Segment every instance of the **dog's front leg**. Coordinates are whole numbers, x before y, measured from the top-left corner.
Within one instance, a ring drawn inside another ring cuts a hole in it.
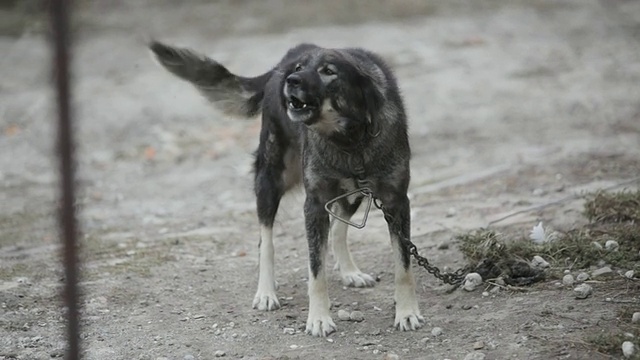
[[[306,328],[306,332],[314,336],[326,336],[335,331],[336,326],[331,317],[330,312],[330,303],[325,268],[327,250],[329,223],[329,214],[323,209],[323,204],[314,194],[308,193],[305,203],[304,209],[309,252],[309,282],[308,286],[309,304],[309,313]]]
[[[416,296],[416,287],[411,265],[411,255],[408,249],[401,240],[404,239],[410,239],[410,208],[409,199],[404,195],[393,199],[385,203],[385,218],[388,224],[389,231],[395,259],[395,290],[396,314],[394,323],[395,327],[403,331],[415,330],[421,327],[424,320],[420,313]]]

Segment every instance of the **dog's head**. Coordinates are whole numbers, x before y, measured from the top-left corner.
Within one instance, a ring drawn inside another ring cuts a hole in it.
[[[317,50],[303,54],[289,64],[285,72],[282,87],[282,100],[288,116],[293,122],[301,122],[313,129],[325,134],[345,134],[364,129],[374,135],[377,131],[376,115],[382,103],[384,84],[384,73],[372,62],[354,55],[347,50],[335,50],[317,49]]]

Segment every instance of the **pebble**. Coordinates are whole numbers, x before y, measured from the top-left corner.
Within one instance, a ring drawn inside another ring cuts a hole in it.
[[[562,282],[565,286],[572,286],[574,283],[574,277],[570,274],[568,274],[563,277]]]
[[[573,290],[574,294],[577,299],[585,299],[592,294],[592,288],[590,285],[586,284],[580,284]]]
[[[438,327],[434,327],[431,331],[432,336],[434,336],[436,337],[441,335],[443,331],[442,328]]]
[[[295,329],[293,328],[285,327],[283,330],[283,332],[284,334],[293,335],[295,334]]]
[[[463,285],[463,289],[467,291],[474,291],[478,286],[482,284],[482,278],[480,274],[473,272],[466,275],[464,281]]]
[[[545,269],[543,268],[548,268],[550,265],[545,259],[540,256],[536,255],[537,256],[534,256],[531,262],[531,264],[534,268]]]
[[[585,272],[582,272],[577,275],[576,279],[578,282],[582,282],[586,281],[590,279],[590,275],[589,274]]]
[[[626,341],[622,343],[622,351],[625,358],[631,358],[635,353],[635,344],[630,341]]]
[[[360,322],[364,320],[364,316],[362,312],[360,311],[353,311],[349,316],[349,318],[351,321]]]
[[[594,241],[593,243],[592,241],[592,246],[599,250],[602,250],[603,248],[603,246],[599,243]]]
[[[225,352],[221,350],[217,350],[216,352],[215,350],[214,356],[217,357],[222,357],[226,356],[226,352]]]
[[[483,348],[484,348],[485,345],[483,341],[478,341],[473,344],[473,349],[475,350],[479,350]]]
[[[592,276],[594,279],[600,277],[605,277],[609,276],[614,275],[614,274],[611,268],[607,266],[605,266],[592,272]]]
[[[533,190],[532,193],[534,196],[542,196],[546,194],[546,191],[540,188],[537,188]]]
[[[640,312],[634,312],[632,316],[632,323],[640,323]]]
[[[454,217],[457,213],[456,209],[452,207],[447,210],[446,218],[447,217]]]
[[[184,360],[195,360],[195,357],[192,355],[188,354],[184,356],[183,359]]]
[[[634,270],[630,270],[626,272],[625,272],[624,276],[629,279],[633,279],[635,276],[635,272]]]
[[[617,241],[613,240],[607,240],[605,244],[605,249],[608,251],[618,251],[619,247],[619,243]]]
[[[399,356],[397,354],[391,353],[387,353],[383,359],[384,360],[399,360]]]
[[[483,298],[484,297],[488,297],[489,296],[489,292],[485,291],[482,293]]]
[[[486,356],[484,353],[478,351],[474,351],[474,352],[467,354],[464,358],[464,360],[484,360]]]
[[[565,274],[569,274],[572,272],[568,269],[565,269],[563,273]]]
[[[350,319],[350,315],[348,311],[342,309],[338,311],[338,318],[342,321],[349,321]]]

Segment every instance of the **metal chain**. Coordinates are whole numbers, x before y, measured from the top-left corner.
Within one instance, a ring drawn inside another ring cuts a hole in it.
[[[381,210],[388,223],[392,222],[393,218],[379,199],[373,193],[368,187],[363,187],[336,197],[325,204],[325,210],[336,219],[349,225],[360,229],[365,227],[371,205],[372,200],[375,207]],[[459,269],[453,272],[442,272],[437,266],[430,264],[427,258],[423,257],[418,252],[417,247],[409,238],[403,237],[399,237],[403,245],[416,260],[418,265],[422,267],[429,273],[438,279],[449,285],[459,286],[462,282],[467,274],[472,270],[471,266],[467,266]],[[331,210],[331,205],[341,199],[357,193],[360,193],[368,198],[368,204],[363,221],[359,224],[352,222],[348,219],[342,218]]]

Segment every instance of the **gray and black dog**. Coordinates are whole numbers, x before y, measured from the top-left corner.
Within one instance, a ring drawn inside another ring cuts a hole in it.
[[[342,279],[346,285],[357,287],[372,287],[376,280],[362,272],[354,262],[347,245],[347,224],[331,218],[324,206],[330,200],[355,189],[366,187],[383,204],[395,258],[395,326],[402,330],[414,330],[422,326],[423,319],[419,310],[412,271],[410,253],[400,239],[410,239],[410,204],[407,194],[410,177],[410,150],[407,131],[407,120],[401,96],[393,73],[380,57],[369,51],[357,48],[327,49],[309,44],[302,44],[290,49],[278,64],[269,71],[256,77],[236,76],[218,62],[188,49],[174,47],[153,41],[149,47],[161,65],[176,76],[191,83],[218,108],[230,115],[249,118],[262,113],[262,127],[254,164],[258,217],[261,225],[258,287],[252,307],[262,310],[279,309],[274,271],[273,223],[282,197],[287,190],[302,182],[306,192],[304,211],[309,252],[309,310],[306,331],[315,336],[326,336],[337,329],[331,317],[325,266],[328,244],[330,236]],[[330,205],[339,218],[350,219],[362,203],[365,192],[357,192]]]

